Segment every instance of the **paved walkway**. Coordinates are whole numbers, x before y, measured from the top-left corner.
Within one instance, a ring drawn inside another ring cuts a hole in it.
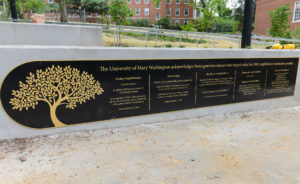
[[[300,107],[293,107],[268,111],[234,114],[227,114],[223,116],[207,117],[199,119],[183,120],[161,123],[103,130],[82,132],[23,140],[5,141],[0,143],[0,184],[7,184],[121,184],[126,183],[149,184],[204,184],[208,183],[241,184],[270,183],[300,184]]]

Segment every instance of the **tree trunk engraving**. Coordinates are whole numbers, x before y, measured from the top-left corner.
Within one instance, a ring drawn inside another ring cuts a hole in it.
[[[63,123],[57,118],[56,112],[56,108],[57,110],[58,105],[53,105],[55,106],[50,106],[50,116],[53,123],[55,127],[62,127],[67,125]]]

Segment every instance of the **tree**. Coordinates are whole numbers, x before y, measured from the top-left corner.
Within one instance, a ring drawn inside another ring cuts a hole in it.
[[[243,26],[244,11],[245,3],[244,5],[245,0],[237,0],[236,6],[235,7],[233,11],[233,16],[235,20],[239,22],[238,30],[241,31]],[[255,21],[256,4],[256,0],[253,0],[253,16],[252,20],[254,24]]]
[[[57,2],[59,5],[60,16],[61,22],[68,22],[67,10],[66,5],[66,0],[57,0]]]
[[[9,5],[8,6],[8,1],[6,0],[0,0],[0,13],[1,11],[0,16],[2,18],[6,17],[4,18],[6,18],[10,15],[7,15],[10,13],[8,9]]]
[[[229,12],[230,14],[230,9],[226,7],[228,0],[201,0],[199,1],[195,1],[194,6],[196,6],[198,10],[200,10],[202,16],[198,17],[198,18],[196,21],[196,28],[200,31],[208,31],[210,30],[216,16],[222,17],[224,18],[228,13]]]
[[[17,13],[18,13],[18,17],[22,18],[24,13],[29,13],[29,16],[32,12],[36,13],[40,13],[44,12],[45,3],[44,0],[15,0]],[[10,2],[10,0],[2,0],[1,2],[0,0],[0,4],[4,5],[3,8],[4,12],[4,16],[8,17],[6,18],[10,17],[11,13]]]
[[[125,1],[126,0],[111,0],[110,2],[108,14],[111,16],[111,20],[117,25],[121,25],[125,23],[128,17],[132,17],[133,15],[133,13],[131,9],[130,9]],[[120,33],[119,31],[118,38],[118,43],[122,42],[121,41]]]
[[[161,25],[164,29],[169,29],[171,27],[170,18],[166,16],[162,17],[159,21],[158,19],[155,24],[157,25]]]
[[[50,11],[54,11],[55,12],[56,20],[58,20],[58,17],[57,12],[59,12],[59,5],[56,3],[47,3],[45,7],[45,11],[49,12]]]
[[[104,91],[101,87],[99,82],[95,80],[93,76],[84,71],[80,72],[77,68],[71,68],[70,66],[62,67],[53,65],[52,67],[49,67],[44,70],[36,70],[36,74],[30,73],[26,78],[25,83],[19,81],[19,90],[12,90],[12,95],[15,97],[11,99],[9,103],[14,107],[11,108],[21,111],[24,109],[27,110],[31,107],[33,110],[37,106],[39,102],[44,102],[48,104],[50,108],[50,116],[53,123],[55,127],[67,126],[59,120],[56,115],[56,110],[58,106],[63,105],[67,108],[74,109],[78,103],[81,104],[91,99],[95,99],[95,95],[101,95]]]
[[[66,1],[69,6],[68,5],[68,9],[74,10],[78,10],[80,19],[80,21],[84,22],[84,13],[85,11],[97,13],[101,15],[106,15],[109,9],[108,2],[108,0],[68,0]]]
[[[43,12],[45,4],[44,0],[27,0],[20,3],[22,4],[18,5],[22,7],[24,12],[29,12],[29,13],[33,12],[35,13],[39,13]]]
[[[2,17],[4,13],[4,8],[5,6],[3,1],[0,0],[0,17]],[[3,5],[4,5],[4,6],[3,6]]]
[[[100,14],[107,14],[109,10],[108,1],[109,0],[83,0],[82,3],[83,8],[87,9],[86,10],[86,11],[99,13]]]
[[[212,0],[200,0],[198,5],[202,16],[198,17],[196,21],[196,27],[198,31],[209,31],[213,22],[216,12],[216,1]]]
[[[110,3],[109,7],[109,11],[108,12],[111,17],[111,20],[117,24],[115,25],[119,25],[124,24],[127,18],[128,17],[132,17],[133,15],[133,14],[132,10],[128,7],[127,3],[123,0],[111,0]]]
[[[274,37],[291,38],[291,33],[293,33],[289,30],[288,29],[290,28],[289,21],[289,15],[293,14],[290,11],[290,4],[286,4],[286,5],[276,8],[274,12],[269,12],[271,21],[271,27],[269,31],[270,35]]]

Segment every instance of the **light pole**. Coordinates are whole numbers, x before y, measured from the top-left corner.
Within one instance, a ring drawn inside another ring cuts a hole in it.
[[[17,15],[16,6],[15,0],[10,0],[10,4],[12,16],[12,20],[13,22],[17,22],[18,20],[16,19],[18,19]]]
[[[244,48],[250,47],[251,45],[251,40],[252,26],[253,8],[253,0],[245,0],[244,17],[243,22],[242,39],[241,47]]]

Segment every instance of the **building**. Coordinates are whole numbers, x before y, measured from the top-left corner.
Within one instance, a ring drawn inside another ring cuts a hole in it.
[[[195,14],[193,6],[193,0],[163,0],[158,4],[156,5],[153,1],[149,0],[127,0],[127,3],[130,9],[134,12],[134,16],[130,19],[136,20],[143,19],[147,20],[152,24],[154,24],[158,19],[159,21],[162,17],[166,16],[170,18],[171,24],[186,24],[194,19],[194,14]]]
[[[134,12],[134,16],[130,18],[133,20],[141,20],[143,19],[149,21],[152,25],[158,20],[165,16],[169,17],[171,21],[171,24],[186,24],[191,21],[195,18],[195,12],[193,6],[193,0],[163,0],[156,6],[154,2],[150,0],[126,0],[129,7]],[[86,22],[94,23],[98,23],[100,17],[97,13],[89,12],[85,12],[85,18]],[[51,11],[45,14],[46,21],[60,21],[60,13],[55,11]],[[79,13],[76,11],[68,11],[68,18],[70,22],[79,22],[80,20]],[[55,0],[46,0],[46,3],[55,3]]]
[[[277,7],[290,3],[290,8],[293,14],[289,17],[291,29],[292,30],[294,31],[297,27],[300,27],[300,0],[257,0],[256,9],[255,26],[254,33],[258,35],[268,36],[268,31],[271,27],[271,23],[269,13],[270,11],[274,11]]]

